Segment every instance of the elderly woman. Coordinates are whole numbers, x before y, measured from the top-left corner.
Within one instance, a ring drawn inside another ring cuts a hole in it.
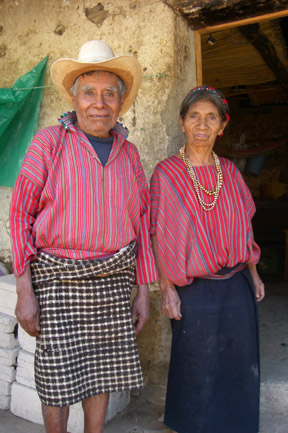
[[[42,129],[35,136],[25,158],[13,191],[10,216],[14,273],[16,277],[18,300],[15,313],[22,327],[31,335],[37,337],[35,359],[35,383],[40,398],[47,433],[66,433],[70,405],[82,400],[85,418],[85,433],[102,433],[110,392],[127,390],[142,387],[143,381],[136,343],[135,334],[141,330],[149,316],[148,283],[157,279],[157,274],[149,237],[149,192],[137,149],[127,138],[128,130],[116,121],[118,116],[124,114],[134,101],[141,82],[142,70],[134,56],[116,56],[104,41],[88,41],[80,48],[78,59],[60,59],[51,66],[51,76],[55,85],[76,110],[65,114],[59,119],[60,125]],[[130,296],[134,282],[139,287],[133,302],[131,315]]]
[[[164,421],[167,426],[179,433],[258,433],[259,411],[259,356],[256,300],[261,301],[264,296],[264,286],[258,275],[256,267],[260,254],[259,248],[254,241],[251,220],[255,211],[255,206],[249,190],[236,166],[228,160],[217,156],[213,150],[215,140],[221,136],[230,119],[227,101],[219,91],[202,85],[191,90],[182,103],[180,114],[180,123],[187,140],[178,154],[158,163],[151,179],[151,223],[152,243],[160,277],[159,282],[162,293],[162,311],[172,322],[172,343]]]

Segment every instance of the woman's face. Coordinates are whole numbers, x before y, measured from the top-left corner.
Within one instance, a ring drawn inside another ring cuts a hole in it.
[[[180,118],[181,127],[187,138],[187,144],[197,148],[213,148],[217,136],[221,135],[228,121],[223,121],[216,106],[211,101],[201,100],[190,106],[190,107],[184,119]]]

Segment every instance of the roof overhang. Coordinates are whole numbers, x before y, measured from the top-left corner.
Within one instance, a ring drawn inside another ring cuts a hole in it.
[[[172,0],[163,0],[163,2],[173,9],[177,14],[182,16],[188,23],[191,29],[198,30],[207,27],[214,26],[244,19],[262,16],[263,15],[270,14],[287,10],[288,14],[288,0],[258,0],[256,1],[246,0]]]

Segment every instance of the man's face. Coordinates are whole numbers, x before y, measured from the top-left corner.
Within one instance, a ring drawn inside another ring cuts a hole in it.
[[[73,96],[77,117],[78,125],[84,132],[97,137],[109,137],[109,132],[116,123],[123,100],[120,95],[117,76],[109,72],[96,71],[95,73],[87,75],[83,75],[79,77],[77,92],[76,96]]]

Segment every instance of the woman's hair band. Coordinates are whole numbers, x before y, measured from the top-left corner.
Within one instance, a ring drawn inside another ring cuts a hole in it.
[[[230,117],[229,112],[230,112],[227,100],[226,99],[223,94],[216,89],[209,86],[202,85],[204,86],[198,86],[191,89],[185,97],[184,99],[185,99],[193,93],[198,92],[205,92],[205,91],[215,95],[216,96],[220,99],[224,107],[225,116],[227,121],[229,122],[230,121]]]

